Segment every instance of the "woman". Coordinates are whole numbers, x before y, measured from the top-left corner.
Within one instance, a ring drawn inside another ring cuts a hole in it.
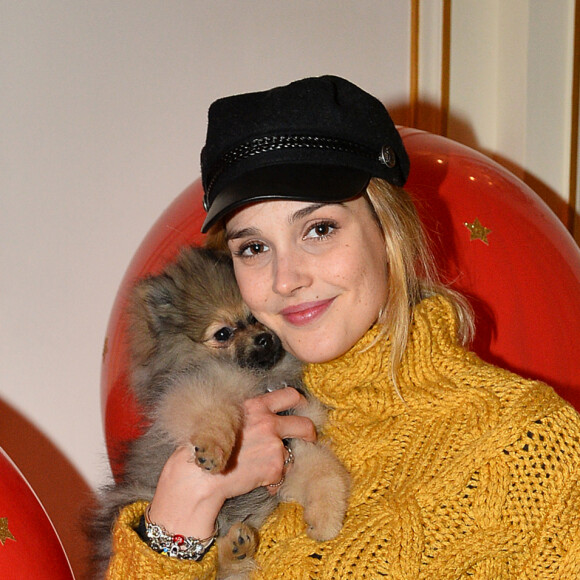
[[[255,316],[279,335],[285,348],[307,364],[304,377],[310,390],[331,409],[324,434],[352,476],[351,498],[343,529],[336,539],[319,544],[306,536],[300,507],[290,503],[280,505],[261,530],[255,578],[553,578],[580,578],[580,423],[578,415],[548,387],[488,365],[462,347],[471,335],[470,312],[461,298],[437,284],[415,210],[403,187],[409,171],[409,159],[390,117],[378,100],[342,78],[324,77],[303,80],[265,92],[226,97],[210,107],[207,141],[201,156],[209,245],[231,252],[241,293]],[[165,466],[149,511],[149,519],[172,532],[199,539],[212,538],[216,515],[225,499],[265,485],[274,493],[288,466],[283,438],[316,439],[313,427],[306,418],[275,414],[301,404],[301,396],[289,387],[247,402],[246,423],[236,468],[226,475],[208,475],[188,461],[188,450],[178,449]],[[146,507],[143,502],[124,508],[115,528],[115,554],[109,570],[110,578],[214,578],[218,556],[210,540],[200,542],[206,554],[197,562],[181,561],[153,552],[135,531]]]

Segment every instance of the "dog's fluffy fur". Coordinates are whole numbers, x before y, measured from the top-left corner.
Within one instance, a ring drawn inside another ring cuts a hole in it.
[[[306,393],[302,384],[300,364],[283,350],[278,337],[255,320],[242,300],[234,278],[230,259],[201,248],[189,248],[160,275],[144,279],[135,286],[130,306],[131,388],[151,424],[145,434],[133,443],[127,455],[122,482],[105,487],[101,492],[101,505],[94,527],[100,574],[104,572],[111,554],[111,527],[121,507],[139,499],[151,500],[163,465],[177,446],[190,445],[196,464],[214,473],[224,471],[233,457],[243,422],[243,401],[262,393],[288,385],[296,387],[306,394],[310,405],[299,413],[310,417],[318,429],[326,418],[323,406]],[[340,531],[346,508],[350,480],[344,468],[325,445],[291,440],[295,461],[278,493],[273,496],[264,487],[226,501],[218,517],[219,578],[247,578],[251,572],[258,539],[255,532],[281,499],[296,501],[303,505],[308,535],[317,540],[331,539]]]

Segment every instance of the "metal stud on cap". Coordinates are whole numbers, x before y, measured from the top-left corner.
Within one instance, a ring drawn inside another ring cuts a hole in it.
[[[394,167],[396,163],[396,156],[394,151],[392,147],[388,145],[384,145],[381,150],[379,158],[380,162],[390,168]]]

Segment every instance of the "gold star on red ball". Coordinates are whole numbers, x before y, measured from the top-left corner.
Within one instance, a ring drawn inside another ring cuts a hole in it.
[[[488,245],[489,244],[487,236],[493,231],[482,225],[478,218],[476,218],[473,223],[465,222],[464,224],[466,228],[470,231],[470,241],[479,240]]]
[[[0,518],[0,542],[3,546],[7,539],[16,540],[12,534],[8,528],[8,518]]]

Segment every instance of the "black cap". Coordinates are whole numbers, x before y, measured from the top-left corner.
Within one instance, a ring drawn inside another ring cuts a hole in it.
[[[334,202],[347,200],[361,194],[371,177],[380,177],[397,186],[403,186],[409,173],[409,160],[400,136],[383,104],[377,99],[345,79],[331,76],[304,79],[266,91],[231,96],[214,101],[209,110],[206,143],[201,153],[202,181],[205,193],[204,206],[208,214],[202,228],[202,233],[232,210],[252,202],[269,199]]]

